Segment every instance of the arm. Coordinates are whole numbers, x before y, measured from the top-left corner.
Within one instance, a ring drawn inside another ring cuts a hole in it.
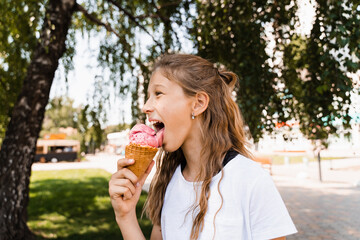
[[[142,187],[154,164],[154,160],[150,165],[141,179],[138,179],[135,174],[125,167],[134,163],[134,160],[124,159],[120,159],[118,162],[118,171],[113,174],[109,182],[109,193],[114,211],[117,223],[122,233],[124,239],[129,240],[133,239],[140,240],[145,238],[141,230],[137,220],[136,211],[136,205],[139,199],[141,193]]]
[[[116,218],[116,220],[122,234],[123,238],[124,239],[131,240],[129,239],[140,240],[145,240],[145,238],[139,225],[137,220],[136,213],[135,214],[131,214],[127,217],[121,218]]]
[[[150,239],[153,240],[162,240],[161,227],[158,225],[154,225],[152,230],[151,237]]]

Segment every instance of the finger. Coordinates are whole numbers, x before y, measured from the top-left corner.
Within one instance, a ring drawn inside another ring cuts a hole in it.
[[[126,168],[123,168],[113,174],[111,178],[111,180],[120,179],[128,179],[134,184],[136,184],[138,181],[138,177],[130,170]]]
[[[142,190],[142,186],[143,186],[139,181],[135,186],[136,190],[134,196],[136,198],[140,198],[140,197]]]
[[[120,198],[124,200],[124,198],[127,199],[131,199],[134,195],[135,194],[131,193],[130,189],[126,187],[120,186],[111,186],[109,189],[109,194],[112,199],[115,199]]]
[[[117,170],[119,170],[127,166],[134,164],[135,160],[134,162],[134,159],[130,159],[124,158],[123,159],[119,159],[117,162]]]
[[[155,162],[153,159],[152,161],[143,175],[139,180],[139,183],[142,187],[143,185],[144,184],[146,179],[150,173],[155,163]]]
[[[111,180],[109,184],[111,186],[116,186],[125,187],[129,188],[132,194],[134,194],[136,190],[136,189],[133,183],[128,179],[113,179],[115,180]]]
[[[129,191],[125,191],[125,192],[122,197],[124,201],[129,200],[135,195]]]

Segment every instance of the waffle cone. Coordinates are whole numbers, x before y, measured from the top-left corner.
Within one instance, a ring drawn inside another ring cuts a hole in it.
[[[127,167],[129,169],[139,178],[143,175],[153,159],[158,150],[158,149],[154,147],[144,146],[143,146],[136,144],[131,143],[125,146],[125,157],[129,159],[134,159],[135,163],[134,164]]]

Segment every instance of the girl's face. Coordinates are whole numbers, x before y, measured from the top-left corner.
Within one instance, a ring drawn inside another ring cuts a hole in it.
[[[193,123],[191,118],[192,108],[194,102],[194,98],[186,96],[181,86],[173,81],[171,81],[162,75],[161,71],[157,70],[153,74],[150,80],[148,91],[148,98],[142,110],[148,116],[148,120],[158,129],[163,126],[164,127],[163,144],[162,146],[165,151],[173,152],[180,148],[190,136]],[[157,122],[161,122],[163,124],[158,124]]]

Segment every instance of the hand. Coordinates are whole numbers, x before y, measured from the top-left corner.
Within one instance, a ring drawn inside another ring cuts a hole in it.
[[[134,159],[128,159],[124,158],[119,160],[117,164],[118,171],[113,174],[109,182],[109,193],[111,200],[112,205],[114,209],[115,215],[117,220],[125,217],[131,214],[136,214],[135,209],[141,193],[142,187],[153,166],[154,166],[154,161],[151,162],[144,175],[139,179],[137,177],[132,171],[125,167],[134,164]]]

